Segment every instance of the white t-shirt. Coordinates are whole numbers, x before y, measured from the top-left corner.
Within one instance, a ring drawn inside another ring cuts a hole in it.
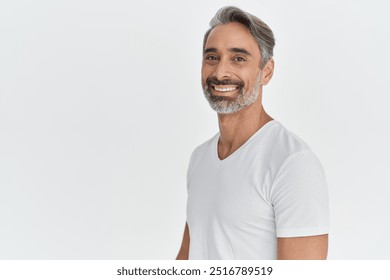
[[[272,120],[266,124],[246,141],[240,148],[223,160],[219,160],[217,148],[220,133],[196,148],[192,154],[187,175],[188,198],[187,205],[187,222],[189,227],[190,239],[189,259],[277,259],[277,237],[293,237],[319,235],[328,233],[328,191],[323,169],[319,161],[310,149],[302,140],[282,126],[278,121]]]

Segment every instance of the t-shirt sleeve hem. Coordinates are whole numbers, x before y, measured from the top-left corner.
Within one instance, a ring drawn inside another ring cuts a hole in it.
[[[329,228],[327,227],[316,227],[318,228],[290,229],[281,229],[277,230],[277,237],[285,238],[290,237],[298,237],[313,236],[327,234],[329,233]]]

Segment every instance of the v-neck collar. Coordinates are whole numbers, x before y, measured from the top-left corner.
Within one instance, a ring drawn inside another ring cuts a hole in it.
[[[218,132],[214,139],[213,144],[213,157],[217,163],[218,164],[225,164],[230,161],[239,154],[240,154],[243,149],[255,138],[259,135],[264,133],[266,129],[274,124],[279,123],[275,120],[271,120],[266,123],[258,130],[245,142],[237,149],[231,154],[227,157],[222,160],[219,158],[218,153],[218,144],[220,136],[220,132],[219,134]]]

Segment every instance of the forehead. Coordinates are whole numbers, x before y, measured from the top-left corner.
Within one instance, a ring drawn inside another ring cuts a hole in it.
[[[254,55],[260,56],[260,51],[257,43],[249,31],[247,27],[240,23],[229,23],[227,24],[219,25],[212,29],[208,37],[205,45],[205,49],[210,48],[215,48],[219,51],[223,51],[234,48],[242,48],[247,50]]]

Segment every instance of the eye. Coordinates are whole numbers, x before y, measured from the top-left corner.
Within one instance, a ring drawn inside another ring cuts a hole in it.
[[[242,62],[246,61],[245,58],[238,56],[233,59],[233,60],[238,62]]]
[[[213,55],[208,55],[208,57],[207,55],[205,59],[208,60],[217,60],[217,56]]]

